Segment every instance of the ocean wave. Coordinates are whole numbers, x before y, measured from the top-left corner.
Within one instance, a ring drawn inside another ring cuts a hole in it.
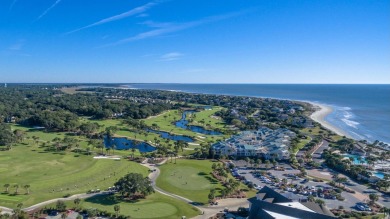
[[[344,118],[348,119],[353,117],[353,114],[347,111],[345,111],[344,114]]]
[[[354,139],[360,140],[365,139],[364,136],[361,135],[355,132],[351,131],[350,130],[350,134],[351,134],[356,138]]]
[[[354,121],[350,120],[346,118],[342,118],[344,119],[341,119],[345,124],[356,129],[358,129],[358,128],[357,126],[361,123]]]
[[[349,111],[352,109],[349,107],[339,107],[340,110]]]

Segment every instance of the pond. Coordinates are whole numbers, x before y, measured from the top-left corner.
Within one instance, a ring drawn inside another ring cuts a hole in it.
[[[160,131],[149,129],[146,131],[153,133],[159,134],[161,138],[168,139],[176,141],[193,142],[195,140],[190,137],[182,135],[178,135],[172,134],[169,133],[164,131]]]
[[[179,121],[175,122],[175,125],[180,128],[187,129],[194,132],[207,135],[222,135],[222,133],[216,131],[210,130],[208,130],[200,126],[187,125],[190,123],[188,122],[190,121],[186,120],[187,115],[190,114],[197,112],[198,111],[191,110],[187,110],[183,112],[182,117]]]
[[[119,138],[113,138],[115,137],[109,138],[105,137],[104,139],[104,143],[106,148],[110,148],[113,145],[115,145],[116,149],[119,150],[128,150],[133,148],[137,149],[141,152],[145,153],[146,152],[151,152],[156,150],[156,147],[144,142],[140,142],[139,144],[135,145],[134,146],[134,141],[123,137]]]

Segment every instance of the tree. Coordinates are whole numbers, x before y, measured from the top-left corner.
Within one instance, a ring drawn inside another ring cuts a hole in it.
[[[215,199],[215,195],[216,191],[215,189],[211,189],[209,194],[208,197],[209,201],[211,201]]]
[[[390,186],[390,181],[382,179],[383,180],[379,180],[376,184],[381,191],[382,189],[386,192],[387,190]]]
[[[346,177],[339,177],[338,175],[336,176],[334,181],[339,184],[339,187],[341,187],[341,183],[344,183],[348,181]]]
[[[26,193],[29,194],[30,192],[29,188],[30,190],[30,185],[26,184],[28,185],[24,185],[24,189],[26,189]]]
[[[76,206],[78,208],[81,201],[81,199],[77,198],[74,200],[74,203]]]
[[[120,211],[120,205],[114,205],[114,209],[116,216],[116,218],[118,218]]]
[[[66,210],[66,206],[67,207],[65,202],[60,200],[59,199],[56,203],[56,208],[58,211],[62,211]]]
[[[122,198],[135,198],[139,196],[144,197],[154,192],[150,179],[147,177],[143,177],[142,174],[136,173],[129,173],[123,177],[118,180],[114,185],[118,188],[118,192],[122,195]]]
[[[20,185],[16,184],[13,186],[15,189],[15,194],[18,194],[19,186]]]
[[[18,209],[21,209],[23,205],[23,203],[18,203],[17,206]]]
[[[269,167],[270,161],[269,160],[265,160],[265,166],[267,170]]]
[[[6,183],[8,184],[4,184],[5,189],[6,187],[6,192],[9,193],[9,190],[10,184]]]
[[[374,204],[377,200],[378,202],[379,196],[375,193],[371,193],[370,195],[369,193],[369,198],[371,203]]]
[[[316,199],[315,202],[316,203],[320,205],[321,206],[322,206],[326,203],[321,199]]]

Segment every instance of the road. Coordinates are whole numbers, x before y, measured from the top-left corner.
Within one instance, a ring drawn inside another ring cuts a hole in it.
[[[150,180],[151,178],[152,185],[155,190],[160,193],[177,199],[188,203],[200,210],[203,214],[195,217],[197,219],[208,218],[218,213],[218,212],[222,212],[225,208],[236,210],[240,207],[244,207],[249,208],[249,202],[245,199],[233,199],[229,198],[229,199],[218,200],[219,204],[216,206],[198,206],[191,200],[187,198],[165,191],[160,188],[156,186],[156,180],[160,174],[160,169],[155,165],[148,164],[143,162],[142,165],[152,170],[152,171],[149,175]],[[73,195],[67,198],[59,198],[53,199],[39,203],[29,207],[23,208],[22,210],[27,212],[38,208],[43,207],[49,204],[57,202],[58,200],[67,201],[74,200],[78,198],[81,199],[89,198],[94,196],[111,194],[108,192],[101,192],[99,193],[85,194],[87,193]],[[4,213],[12,214],[13,209],[8,208],[6,207],[0,206],[1,214],[6,214]],[[166,159],[158,164],[160,165],[166,162]],[[49,217],[53,219],[58,217]],[[76,214],[72,214],[73,216],[77,216]]]
[[[152,185],[155,190],[156,191],[164,195],[166,195],[188,203],[200,210],[202,214],[193,218],[198,219],[208,218],[215,215],[216,214],[225,210],[225,208],[236,210],[240,207],[244,207],[248,208],[249,207],[249,203],[247,199],[235,199],[231,198],[218,200],[218,205],[216,206],[200,206],[196,205],[196,202],[184,197],[165,191],[160,188],[156,186],[156,180],[160,174],[160,170],[156,167],[166,162],[166,160],[163,161],[157,165],[145,163],[140,164],[148,168],[153,171],[149,174],[149,178],[151,179]]]
[[[71,196],[67,198],[58,198],[49,200],[33,205],[29,207],[23,208],[22,210],[27,212],[38,208],[43,207],[49,204],[57,202],[59,200],[65,201],[69,201],[77,199],[77,198],[82,199],[89,198],[94,196],[105,195],[109,194],[109,192],[102,192],[98,193],[94,193],[88,194],[84,193],[82,194],[78,194]],[[3,211],[0,213],[4,214],[5,213],[12,214],[13,209],[8,208],[6,207],[0,206],[0,209]]]
[[[388,207],[390,207],[390,197],[383,194],[377,191],[370,189],[365,185],[360,184],[355,181],[351,178],[345,175],[341,174],[345,177],[350,181],[345,186],[355,191],[356,193],[355,197],[356,197],[361,200],[359,201],[369,200],[368,196],[370,192],[377,193],[379,196],[379,200],[376,202],[383,206]],[[325,168],[319,170],[317,169],[309,170],[307,171],[309,175],[312,175],[316,177],[325,179],[326,180],[332,180],[332,175],[336,174],[340,174],[340,173],[329,168],[325,167]],[[312,158],[315,162],[321,163],[325,161],[321,157],[321,153],[322,155],[323,150],[329,148],[329,142],[325,140],[323,140],[322,145],[313,153]]]

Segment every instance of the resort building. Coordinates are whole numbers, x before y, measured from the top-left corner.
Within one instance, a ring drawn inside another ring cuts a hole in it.
[[[259,191],[255,197],[248,199],[250,203],[249,211],[249,215],[248,219],[294,219],[335,219],[336,217],[325,206],[319,205],[313,202],[303,202],[293,201],[289,199],[281,194],[266,186]]]
[[[289,159],[289,153],[288,149],[290,145],[292,139],[296,137],[295,133],[287,129],[280,128],[280,129],[273,130],[265,127],[262,127],[256,131],[244,131],[239,134],[232,137],[226,140],[216,143],[212,147],[216,155],[234,156],[241,157],[264,157],[265,159],[269,159],[273,158],[278,159]]]

